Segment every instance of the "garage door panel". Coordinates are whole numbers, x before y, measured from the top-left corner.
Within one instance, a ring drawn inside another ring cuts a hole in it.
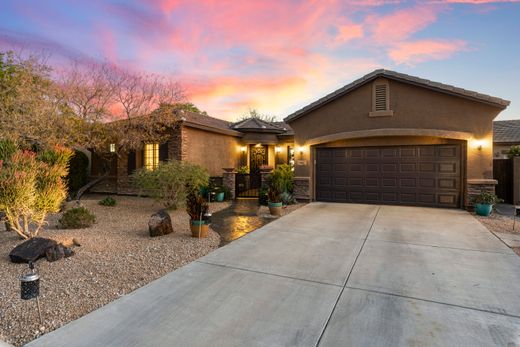
[[[329,201],[367,203],[381,203],[449,207],[458,207],[461,199],[461,147],[457,145],[426,145],[422,146],[400,146],[357,148],[317,148],[317,163],[316,196],[318,200]]]

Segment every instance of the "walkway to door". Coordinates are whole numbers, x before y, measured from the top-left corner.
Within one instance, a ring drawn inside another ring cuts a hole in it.
[[[327,346],[516,346],[520,344],[520,258],[466,212],[459,210],[350,204],[312,203],[251,233],[176,271],[98,310],[32,342],[29,346]]]

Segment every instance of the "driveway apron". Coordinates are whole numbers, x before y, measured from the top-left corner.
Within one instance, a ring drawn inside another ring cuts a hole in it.
[[[282,218],[278,219],[192,263],[165,276],[71,323],[32,342],[28,346],[310,346],[520,346],[520,258],[465,211],[425,208],[351,204],[311,203]]]

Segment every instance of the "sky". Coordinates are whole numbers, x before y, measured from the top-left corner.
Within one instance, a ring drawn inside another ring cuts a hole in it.
[[[462,0],[428,0],[418,1],[396,0],[140,0],[117,1],[113,0],[0,0],[0,50],[10,49],[43,52],[50,55],[49,63],[57,68],[71,58],[78,61],[105,60],[132,69],[172,76],[182,85],[189,100],[212,116],[234,121],[253,108],[264,114],[273,115],[280,119],[377,68],[385,68],[511,100],[511,105],[496,119],[520,119],[520,1]]]

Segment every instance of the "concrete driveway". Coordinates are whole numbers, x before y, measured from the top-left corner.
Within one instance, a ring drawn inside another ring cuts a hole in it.
[[[30,346],[366,346],[520,346],[520,258],[466,212],[458,210],[369,205],[312,203],[106,306],[32,342]]]

